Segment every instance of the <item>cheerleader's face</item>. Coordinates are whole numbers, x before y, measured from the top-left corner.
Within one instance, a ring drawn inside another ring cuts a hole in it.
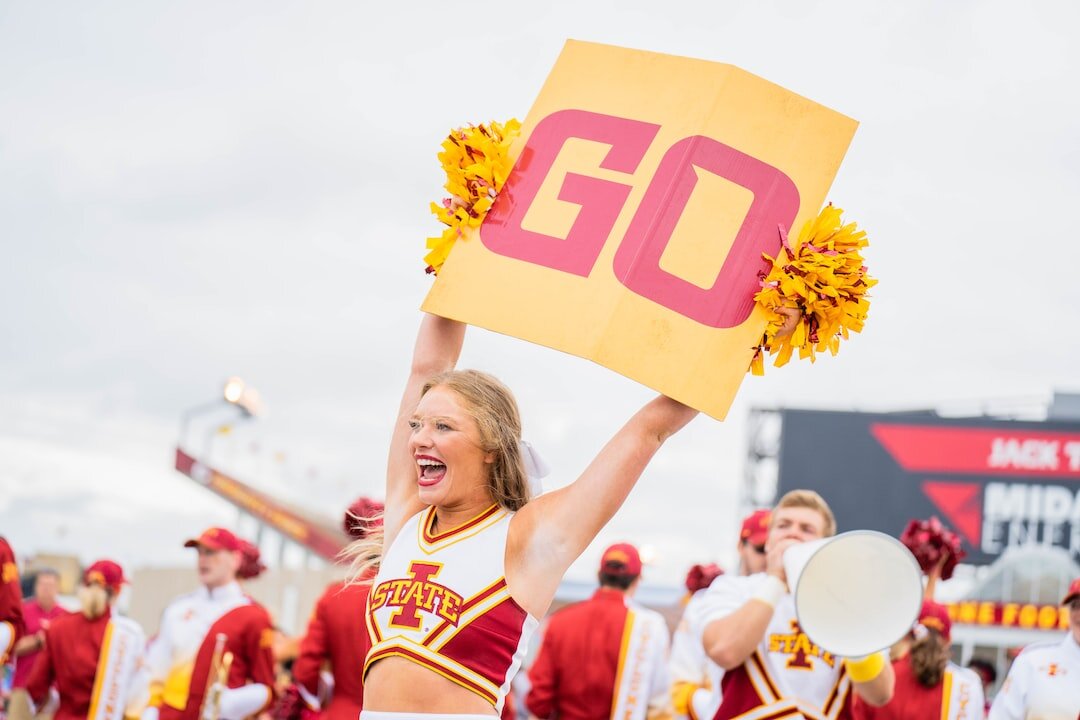
[[[458,394],[447,388],[438,386],[428,391],[421,399],[410,421],[411,428],[410,447],[416,466],[419,497],[426,505],[451,506],[484,502],[488,495],[486,488],[489,465],[494,461],[494,453],[483,451],[479,427]]]

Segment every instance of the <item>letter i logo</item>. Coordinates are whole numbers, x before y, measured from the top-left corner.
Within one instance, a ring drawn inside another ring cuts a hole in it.
[[[423,592],[431,578],[436,577],[441,569],[442,565],[415,561],[410,564],[408,572],[412,579],[402,595],[404,599],[401,610],[390,618],[390,623],[395,626],[416,629],[420,627],[422,621],[418,611]]]

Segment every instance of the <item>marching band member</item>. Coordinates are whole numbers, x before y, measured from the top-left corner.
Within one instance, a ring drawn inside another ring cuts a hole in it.
[[[704,598],[704,591],[723,571],[708,573],[703,569],[699,575],[693,575],[693,569],[687,580],[687,588],[691,595],[673,635],[669,665],[672,683],[672,702],[676,715],[694,720],[713,716],[720,701],[719,687],[723,670],[708,658],[702,644],[691,630],[690,623]],[[739,572],[742,577],[765,571],[765,543],[768,535],[771,513],[767,510],[757,510],[744,518],[740,530],[737,552],[739,557]]]
[[[313,709],[322,709],[325,720],[356,720],[363,705],[362,667],[370,645],[364,617],[375,567],[352,583],[342,582],[331,584],[319,599],[300,645],[299,655],[293,665],[292,674],[304,701]],[[360,540],[367,535],[369,522],[378,525],[383,509],[383,504],[359,497],[344,515],[344,528],[350,536]],[[328,660],[333,680],[320,689],[321,669]],[[329,702],[324,709],[320,697],[330,694]]]
[[[835,521],[831,510],[822,498],[812,491],[794,490],[783,496],[773,511],[766,547],[766,572],[744,577],[721,576],[707,589],[703,604],[690,622],[710,658],[723,669],[720,706],[713,717],[718,720],[740,717],[798,718],[802,715],[829,720],[852,717],[850,708],[852,690],[872,705],[882,705],[892,697],[895,676],[883,652],[858,660],[837,658],[810,641],[797,622],[793,595],[789,592],[782,560],[784,551],[793,544],[835,535]]]
[[[18,570],[13,552],[6,539],[0,536],[0,667],[6,662],[16,642],[22,635],[25,629],[22,610],[22,593]]]
[[[1040,643],[1028,646],[1014,661],[1003,685],[993,703],[987,720],[1077,720],[1080,716],[1080,578],[1076,578],[1069,587],[1061,604],[1069,608],[1069,631],[1062,641],[1055,643]]]
[[[854,716],[856,720],[905,720],[911,718],[939,718],[943,720],[982,720],[985,712],[982,683],[975,671],[957,666],[950,661],[951,624],[946,607],[927,599],[921,609],[918,620],[911,634],[911,642],[907,653],[893,663],[895,678],[895,690],[892,700],[880,707],[870,706],[859,697],[854,698]]]
[[[141,663],[145,639],[141,628],[132,620],[114,615],[111,610],[125,581],[121,566],[109,560],[99,560],[85,570],[79,594],[81,612],[60,617],[50,624],[41,654],[36,659],[26,686],[31,701],[39,707],[44,704],[54,683],[59,695],[59,705],[54,720],[123,720],[126,710],[139,690],[135,678]]]
[[[609,717],[630,720],[670,717],[669,686],[667,668],[668,633],[666,623],[661,614],[632,604],[631,599],[639,584],[642,564],[638,550],[630,544],[622,543],[609,547],[602,556],[598,576],[600,587],[590,599],[561,609],[549,618],[538,654],[529,671],[531,687],[524,703],[534,717],[579,720]]]
[[[32,598],[25,600],[22,607],[26,633],[16,644],[13,653],[16,659],[16,666],[12,681],[12,690],[8,707],[8,720],[28,720],[33,716],[26,687],[34,663],[45,643],[45,632],[54,620],[70,613],[56,602],[59,591],[59,574],[53,569],[41,569],[36,572],[34,578],[34,593]],[[51,713],[42,708],[40,714],[51,717]]]
[[[714,579],[724,573],[718,565],[692,565],[685,582],[688,594],[684,600],[684,611],[674,631],[669,659],[670,690],[674,717],[678,720],[698,720],[698,718],[711,716],[708,707],[711,702],[719,703],[719,695],[712,690],[719,685],[720,673],[715,671],[717,666],[708,659],[701,644],[690,630],[689,617],[694,613],[695,599],[699,600]]]
[[[488,718],[498,715],[532,634],[550,604],[563,574],[617,511],[660,446],[697,415],[697,411],[661,395],[636,413],[601,451],[580,477],[569,485],[532,499],[521,455],[521,420],[512,394],[499,380],[478,371],[453,371],[463,343],[464,324],[430,315],[424,317],[390,446],[382,559],[369,602],[368,624],[373,646],[366,659],[364,720],[426,717]]]
[[[242,601],[222,614],[208,629],[196,654],[186,703],[179,720],[240,720],[255,715],[269,708],[275,697],[274,630],[270,615],[264,607],[245,594]],[[257,578],[266,568],[261,562],[258,546],[238,538],[241,561],[236,573],[237,580],[248,580]]]
[[[147,653],[147,660],[150,688],[150,705],[142,714],[142,720],[178,720],[187,703],[195,657],[211,625],[227,611],[250,602],[236,581],[237,573],[243,561],[241,541],[227,529],[215,527],[206,530],[198,538],[187,541],[184,546],[198,550],[197,567],[201,588],[177,598],[164,610],[158,634],[151,643]]]

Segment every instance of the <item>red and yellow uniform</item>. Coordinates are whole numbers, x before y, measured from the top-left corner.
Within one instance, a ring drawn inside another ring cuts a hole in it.
[[[909,655],[893,663],[895,678],[895,688],[893,696],[889,703],[881,707],[872,706],[856,696],[854,700],[854,720],[905,720],[909,718],[925,718],[947,720],[981,720],[984,716],[984,701],[981,681],[973,671],[950,664],[946,669],[941,682],[931,688],[921,685],[913,671]]]
[[[80,597],[83,611],[56,618],[45,631],[45,643],[32,668],[25,688],[30,698],[39,708],[47,698],[54,684],[60,698],[55,720],[121,720],[133,703],[134,679],[140,667],[145,638],[140,627],[132,620],[112,615],[110,605],[126,583],[121,566],[111,560],[99,560],[85,569]]]
[[[931,718],[943,720],[983,720],[985,709],[982,681],[975,672],[949,662],[936,685],[929,687],[920,682],[913,665],[912,655],[908,654],[893,663],[895,686],[892,698],[885,706],[873,707],[855,695],[853,708],[855,720],[904,720],[908,718]],[[924,642],[937,643],[943,651],[951,640],[951,623],[946,606],[925,599],[912,637],[919,637],[920,632],[926,636]]]
[[[494,504],[467,523],[446,532],[434,531],[435,511],[431,506],[408,520],[384,555],[369,601],[367,619],[372,646],[365,663],[365,671],[385,657],[399,657],[436,672],[481,697],[500,714],[512,680],[522,662],[531,635],[539,623],[510,596],[503,567],[507,533],[512,514]]]
[[[800,627],[796,615],[793,595],[787,594],[780,598],[761,643],[743,664],[723,673],[720,688],[720,703],[713,720],[740,718],[798,719],[803,717],[827,720],[851,720],[852,682],[844,662],[813,643]],[[755,596],[755,591],[769,578],[763,573],[743,577],[721,576],[706,590],[701,603],[689,620],[699,643],[708,624],[733,612]]]
[[[150,644],[147,654],[147,662],[152,706],[160,708],[159,720],[177,720],[187,703],[196,655],[212,624],[228,612],[249,602],[238,584],[233,582],[224,586],[212,589],[204,587],[176,599],[164,611],[158,633]]]
[[[292,670],[294,680],[311,697],[318,695],[320,670],[325,660],[330,662],[334,682],[332,698],[323,711],[323,717],[329,720],[356,720],[363,703],[362,669],[370,644],[365,618],[370,585],[369,581],[354,584],[338,583],[330,585],[318,601]]]
[[[212,624],[196,654],[186,706],[179,715],[179,720],[199,720],[205,696],[209,687],[217,679],[210,676],[217,635],[222,634],[226,635],[225,652],[231,652],[233,657],[226,683],[227,688],[237,688],[252,684],[264,685],[265,695],[261,706],[252,708],[249,714],[254,715],[268,708],[274,697],[273,628],[269,613],[261,606],[249,598],[247,602],[227,612]]]
[[[104,637],[112,612],[107,609],[101,617],[91,620],[78,613],[65,616],[54,621],[46,632],[46,642],[34,665],[27,683],[27,691],[34,703],[40,708],[47,698],[50,686],[55,682],[61,701],[55,715],[55,720],[86,720],[90,706]]]
[[[627,657],[628,632],[635,617],[654,625],[653,640],[643,648],[643,652],[654,656],[652,666],[656,669],[651,677],[642,678],[642,699],[655,710],[665,708],[669,691],[666,672],[667,628],[660,616],[642,608],[629,606],[623,591],[601,587],[589,600],[564,608],[551,616],[537,657],[529,671],[531,688],[525,701],[530,713],[540,718],[557,717],[567,720],[581,720],[613,717],[613,709],[620,685],[633,679],[634,672],[628,672],[627,664],[634,659]]]
[[[22,636],[25,630],[22,609],[22,595],[19,574],[12,549],[4,538],[0,536],[0,664],[6,662],[16,641]]]

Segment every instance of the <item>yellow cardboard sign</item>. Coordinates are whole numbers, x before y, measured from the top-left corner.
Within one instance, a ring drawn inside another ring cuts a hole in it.
[[[516,166],[478,233],[458,241],[425,301],[424,310],[585,357],[722,420],[748,367],[767,321],[752,299],[766,265],[761,252],[775,255],[781,244],[780,228],[797,230],[818,212],[857,126],[855,121],[731,65],[568,40],[510,151]]]

